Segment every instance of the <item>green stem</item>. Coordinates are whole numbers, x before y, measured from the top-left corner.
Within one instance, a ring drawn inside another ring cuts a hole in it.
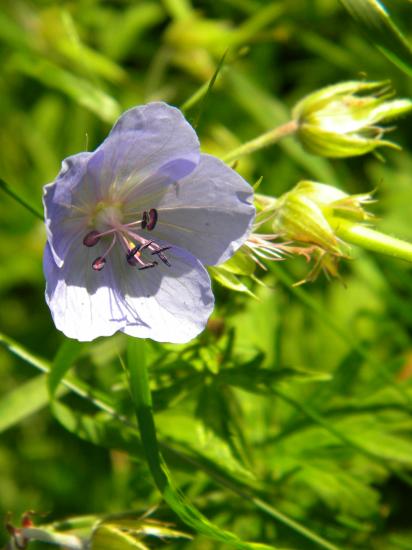
[[[294,120],[292,120],[267,132],[231,151],[223,158],[224,162],[229,163],[234,161],[243,156],[247,155],[276,143],[281,139],[296,132],[298,128],[298,123]]]
[[[334,229],[337,236],[346,241],[359,246],[368,250],[376,252],[397,258],[412,262],[412,243],[407,242],[387,235],[373,229],[367,226],[351,222],[347,220],[339,219],[333,219],[330,222]]]
[[[44,221],[43,214],[15,193],[5,181],[0,178],[0,188],[21,205],[38,218]]]
[[[167,477],[163,470],[152,410],[152,399],[149,384],[149,380],[144,353],[144,346],[139,346],[139,351],[133,342],[129,342],[128,352],[128,366],[130,381],[130,389],[135,407],[135,411],[139,427],[143,449],[152,475],[158,489],[163,493],[168,484]]]
[[[145,356],[145,342],[130,339],[128,346],[128,369],[131,393],[140,432],[142,447],[153,478],[157,487],[170,508],[188,525],[198,532],[207,536],[213,540],[229,544],[240,550],[276,550],[274,547],[262,544],[245,542],[232,533],[220,528],[212,523],[193,506],[180,491],[174,487],[171,476],[160,452],[152,410],[152,402]]]

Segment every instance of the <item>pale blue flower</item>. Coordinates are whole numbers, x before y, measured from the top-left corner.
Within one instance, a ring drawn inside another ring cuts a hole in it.
[[[225,261],[241,246],[249,234],[254,217],[251,187],[233,170],[213,156],[200,154],[198,139],[195,132],[177,108],[156,102],[129,110],[119,119],[106,139],[94,153],[79,153],[66,159],[56,180],[45,187],[44,197],[45,215],[48,241],[44,257],[44,269],[47,282],[46,296],[56,327],[69,337],[84,341],[112,334],[119,330],[133,336],[169,342],[187,342],[203,330],[214,305],[210,279],[204,265],[215,265]]]

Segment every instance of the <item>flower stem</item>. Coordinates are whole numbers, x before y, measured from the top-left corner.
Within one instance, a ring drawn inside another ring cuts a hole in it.
[[[298,130],[298,123],[294,120],[292,120],[267,132],[229,152],[223,159],[227,163],[234,161],[243,156],[247,155],[276,143],[282,138],[292,134]]]
[[[330,222],[334,228],[336,235],[346,241],[372,251],[408,261],[412,263],[412,243],[407,242],[387,235],[373,229],[364,225],[354,223],[347,220],[339,219],[334,218]]]
[[[0,178],[0,189],[2,190],[15,200],[22,206],[25,208],[35,216],[44,222],[44,217],[42,213],[34,207],[30,205],[27,201],[14,192],[11,188],[5,181]]]

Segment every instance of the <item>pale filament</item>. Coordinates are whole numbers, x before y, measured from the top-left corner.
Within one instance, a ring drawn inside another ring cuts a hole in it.
[[[93,261],[92,266],[95,271],[100,271],[106,263],[106,259],[118,239],[125,252],[127,263],[132,266],[138,266],[139,270],[155,267],[159,263],[154,259],[149,262],[144,262],[141,256],[144,250],[150,251],[151,256],[155,256],[167,266],[171,265],[164,253],[172,247],[168,246],[162,247],[153,240],[150,240],[142,236],[134,230],[134,227],[139,225],[148,231],[152,231],[156,226],[158,219],[158,211],[153,208],[148,211],[143,212],[142,219],[125,224],[113,223],[111,228],[104,231],[99,232],[95,230],[90,231],[83,239],[83,244],[88,247],[94,247],[100,240],[100,238],[113,234],[113,239],[104,254]]]

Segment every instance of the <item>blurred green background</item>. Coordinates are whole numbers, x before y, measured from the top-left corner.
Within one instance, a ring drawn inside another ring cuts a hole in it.
[[[412,278],[408,264],[359,251],[341,267],[342,282],[320,278],[313,284],[297,288],[290,285],[306,275],[308,267],[301,257],[273,265],[257,274],[268,286],[254,288],[259,300],[215,286],[217,305],[209,330],[188,346],[149,345],[156,417],[160,439],[178,485],[210,519],[246,539],[299,550],[323,547],[264,509],[262,501],[329,541],[333,548],[395,550],[412,548],[410,505],[412,497],[412,385]],[[0,8],[0,176],[16,193],[41,210],[42,186],[54,179],[65,156],[97,147],[123,109],[157,99],[180,107],[211,78],[222,55],[229,49],[224,67],[206,100],[185,111],[189,120],[197,126],[203,150],[221,156],[238,145],[287,120],[294,102],[322,86],[349,79],[391,80],[399,97],[412,97],[412,81],[370,44],[337,0],[106,1],[82,0],[69,2],[2,0]],[[190,532],[159,499],[143,459],[126,453],[122,436],[98,440],[61,426],[48,407],[44,381],[33,367],[4,346],[0,348],[0,518],[10,511],[16,524],[22,511],[35,510],[48,521],[72,515],[146,510],[159,503],[153,516]],[[332,162],[306,154],[292,138],[241,161],[237,168],[252,184],[262,176],[261,192],[278,196],[302,179],[313,179],[358,194],[376,189],[378,228],[390,234],[412,241],[412,139],[409,119],[404,119],[392,136],[403,148],[401,152],[386,151],[384,162],[372,156]],[[43,223],[3,192],[0,196],[0,331],[34,354],[51,361],[63,338],[54,328],[44,297],[44,282],[41,265],[45,236]],[[125,338],[118,336],[86,346],[74,373],[125,415],[132,414],[119,357],[124,352]],[[386,4],[406,32],[412,26],[411,3],[392,0]],[[213,549],[224,546],[202,537],[170,543],[169,548]],[[65,398],[72,410],[95,414],[94,408],[79,397]],[[8,539],[3,529],[0,545]]]

